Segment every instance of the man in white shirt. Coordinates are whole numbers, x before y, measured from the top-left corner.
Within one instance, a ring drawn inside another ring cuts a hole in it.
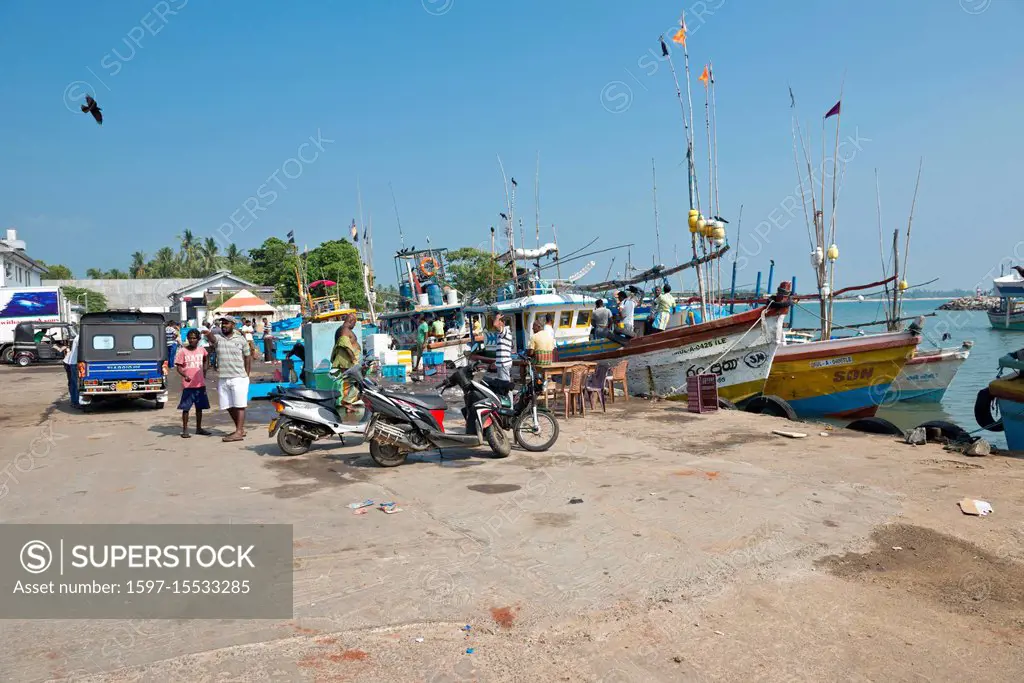
[[[67,377],[71,408],[80,409],[79,396],[79,380],[77,367],[78,359],[78,350],[80,335],[76,335],[72,341],[71,345],[63,360],[65,370]]]
[[[627,293],[625,290],[620,290],[617,295],[619,302],[619,313],[625,333],[629,336],[634,336],[634,324],[635,302]]]
[[[554,320],[553,314],[548,314],[544,325],[544,329],[551,334],[552,339],[554,339],[555,333],[553,324]]]

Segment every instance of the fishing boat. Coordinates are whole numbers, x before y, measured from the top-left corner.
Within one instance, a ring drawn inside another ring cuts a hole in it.
[[[516,349],[527,349],[534,321],[554,314],[556,345],[553,358],[557,362],[608,362],[629,361],[627,375],[631,391],[680,400],[687,399],[687,378],[701,374],[716,375],[719,396],[734,403],[745,400],[761,393],[782,339],[783,322],[789,306],[789,283],[782,283],[777,294],[765,306],[698,324],[677,326],[662,332],[625,339],[591,338],[590,316],[596,299],[586,294],[539,294],[509,299],[490,306],[469,307],[466,312],[471,316],[501,312],[510,324]],[[497,340],[495,333],[488,333],[483,350],[470,354],[475,360],[491,360]]]
[[[822,417],[853,418],[873,416],[916,348],[921,338],[913,330],[909,331],[787,344],[777,350],[763,393],[783,398],[799,417]]]
[[[941,401],[960,367],[969,356],[973,341],[963,341],[962,346],[922,350],[918,348],[912,357],[908,360],[885,396],[884,403],[903,402],[929,402],[936,403]]]
[[[443,320],[446,333],[444,339],[432,339],[428,341],[427,351],[442,352],[445,364],[460,367],[465,364],[465,354],[471,342],[467,318],[464,314],[464,305],[459,299],[459,293],[447,284],[447,249],[417,250],[413,248],[400,250],[395,256],[396,273],[399,284],[399,310],[378,314],[379,332],[390,335],[398,349],[411,350],[416,347],[417,330],[421,321],[435,318]]]
[[[979,392],[975,406],[975,415],[980,427],[993,431],[1004,431],[1008,448],[1013,451],[1024,451],[1024,349],[1001,357],[998,362],[1000,376]],[[1011,372],[1007,375],[1001,375],[1006,370]]]
[[[997,306],[987,312],[991,326],[995,329],[1014,331],[1024,331],[1024,279],[1018,271],[1008,275],[996,278],[993,282],[995,294],[1000,298]]]

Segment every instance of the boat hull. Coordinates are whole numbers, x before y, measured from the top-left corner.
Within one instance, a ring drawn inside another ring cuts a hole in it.
[[[994,380],[988,386],[990,393],[997,401],[1008,449],[1014,451],[1024,451],[1024,380],[1017,374]]]
[[[918,351],[905,365],[885,396],[884,403],[905,402],[940,402],[960,367],[969,355],[968,347],[957,347],[924,352]]]
[[[811,342],[780,347],[776,355],[763,392],[784,398],[800,417],[822,417],[853,418],[873,416],[895,380],[914,351],[920,338],[908,332],[873,335]]]
[[[1010,314],[1008,318],[1005,312],[990,310],[987,313],[991,326],[995,329],[1014,331],[1024,331],[1024,311],[1016,311]]]
[[[592,340],[557,346],[554,357],[559,362],[629,360],[627,376],[631,392],[641,392],[683,401],[687,396],[687,378],[699,374],[713,374],[717,376],[719,396],[735,403],[761,393],[782,338],[785,308],[760,309],[722,318],[703,324],[672,329],[652,335],[634,338],[624,346],[605,339]]]

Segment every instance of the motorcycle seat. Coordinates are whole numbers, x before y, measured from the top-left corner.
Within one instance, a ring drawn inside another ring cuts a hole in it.
[[[283,396],[314,402],[335,401],[341,396],[340,391],[330,390],[321,390],[305,388],[288,388],[283,392]]]
[[[447,410],[447,403],[444,398],[439,395],[431,394],[408,394],[397,392],[385,392],[386,396],[400,400],[430,410]]]

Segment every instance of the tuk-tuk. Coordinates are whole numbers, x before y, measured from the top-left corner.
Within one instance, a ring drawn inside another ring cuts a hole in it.
[[[154,400],[156,409],[164,408],[168,399],[167,384],[168,364],[163,314],[153,313],[107,311],[102,313],[86,313],[80,319],[78,351],[79,402],[84,408],[102,400],[140,398]]]
[[[43,363],[61,361],[76,334],[74,325],[67,323],[28,321],[19,323],[15,328],[11,360],[20,367],[26,367],[34,363]]]

